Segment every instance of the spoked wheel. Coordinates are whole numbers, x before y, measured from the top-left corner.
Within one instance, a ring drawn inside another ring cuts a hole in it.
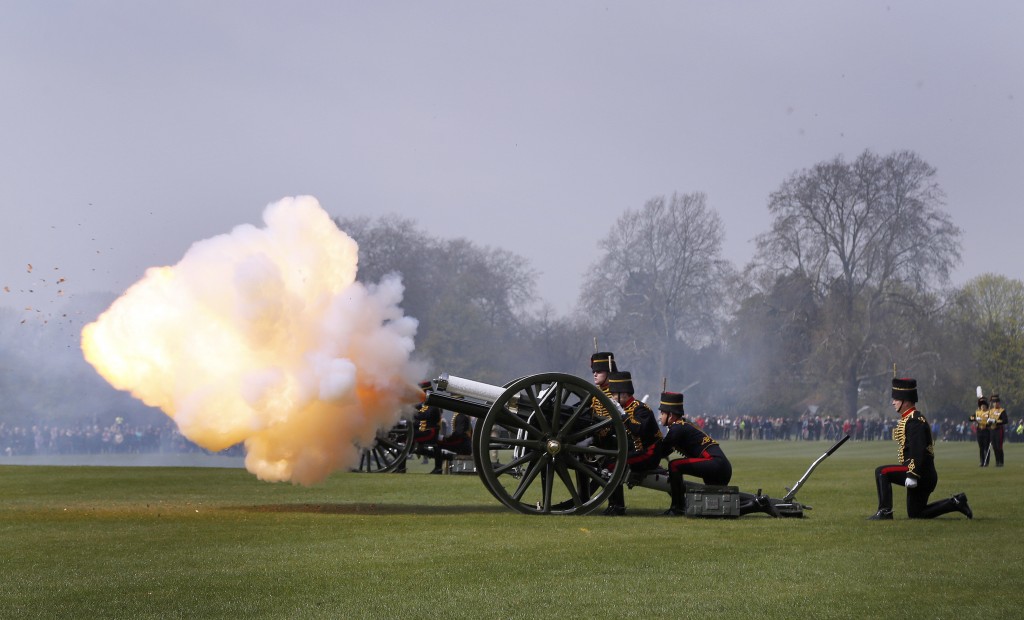
[[[547,373],[522,378],[510,384],[490,408],[474,432],[474,453],[479,475],[491,493],[506,506],[525,514],[587,514],[601,505],[621,482],[627,468],[621,465],[609,474],[605,465],[612,461],[625,464],[628,447],[626,431],[618,415],[596,416],[591,403],[596,397],[607,411],[616,412],[617,408],[603,392],[590,382],[569,374]],[[496,463],[490,458],[491,450],[506,456],[507,462]]]
[[[412,448],[414,429],[413,425],[406,420],[402,420],[388,431],[379,431],[375,442],[373,446],[363,450],[357,471],[372,473],[386,473],[394,471],[405,464]]]

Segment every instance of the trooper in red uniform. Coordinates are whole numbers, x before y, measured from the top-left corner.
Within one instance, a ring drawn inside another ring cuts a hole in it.
[[[656,468],[660,460],[655,454],[655,448],[663,436],[651,409],[644,403],[633,398],[634,390],[631,374],[627,371],[609,373],[609,390],[614,398],[622,407],[625,413],[623,420],[630,445],[627,457],[627,462],[633,472],[640,472]],[[620,516],[625,514],[624,492],[621,483],[609,497],[609,504],[603,514],[607,516]],[[609,467],[613,470],[617,463],[612,462]]]
[[[683,480],[683,474],[702,479],[704,484],[724,486],[730,484],[732,473],[732,466],[717,441],[695,425],[684,419],[684,398],[682,393],[662,392],[659,407],[661,424],[667,428],[667,432],[656,448],[656,456],[659,461],[675,452],[681,453],[684,457],[670,460],[668,468],[672,501],[671,507],[662,514],[668,516],[685,516],[685,492]],[[741,493],[740,515],[755,512],[763,512],[777,518],[779,514],[766,496]]]
[[[893,502],[891,484],[905,486],[907,490],[907,514],[910,519],[933,518],[946,513],[959,511],[970,519],[974,516],[965,494],[959,493],[950,498],[928,504],[928,498],[936,487],[938,478],[934,463],[934,444],[929,424],[915,406],[918,399],[916,380],[908,378],[893,378],[892,383],[892,404],[900,418],[893,430],[893,439],[899,443],[898,464],[880,466],[874,471],[878,496],[878,511],[869,520],[893,520]]]

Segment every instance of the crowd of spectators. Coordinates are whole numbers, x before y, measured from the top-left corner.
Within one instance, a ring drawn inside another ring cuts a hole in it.
[[[210,453],[184,437],[170,420],[163,424],[147,424],[133,425],[118,417],[112,424],[84,423],[68,425],[41,424],[21,426],[0,422],[0,456],[86,454]],[[828,416],[807,415],[797,418],[746,416],[739,417],[699,415],[692,419],[695,424],[714,438],[720,440],[836,441],[846,435],[857,441],[890,440],[895,418],[842,420]],[[975,441],[974,431],[966,417],[962,419],[944,419],[932,422],[933,437],[938,441]],[[1024,419],[1011,421],[1006,428],[1006,440],[1010,442],[1024,442]],[[219,453],[228,456],[244,456],[244,448],[239,444]]]
[[[891,440],[896,418],[859,418],[855,420],[834,418],[830,416],[806,415],[796,418],[751,416],[719,416],[701,415],[691,419],[695,424],[714,438],[720,440],[836,441],[848,434],[855,441]],[[932,422],[932,433],[936,441],[975,441],[974,430],[966,416],[962,419],[943,418]],[[1009,423],[1005,431],[1007,441],[1024,442],[1024,418]]]
[[[116,418],[112,424],[84,423],[65,425],[41,424],[22,426],[0,422],[0,459],[4,456],[105,454],[188,453],[210,453],[183,437],[171,420],[161,424],[132,425],[121,418]],[[229,456],[240,456],[245,454],[240,444],[217,454]]]

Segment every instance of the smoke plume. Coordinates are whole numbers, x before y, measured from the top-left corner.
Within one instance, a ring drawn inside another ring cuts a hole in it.
[[[356,462],[360,446],[371,444],[378,429],[392,426],[408,406],[423,397],[416,384],[423,370],[410,361],[417,321],[400,310],[403,287],[398,277],[385,278],[377,285],[364,286],[356,281],[358,244],[337,228],[314,197],[302,196],[270,204],[263,213],[264,228],[244,224],[225,234],[194,243],[177,265],[152,268],[81,333],[84,357],[115,388],[128,391],[148,405],[159,408],[175,421],[184,436],[214,452],[245,441],[247,469],[263,480],[313,484]]]

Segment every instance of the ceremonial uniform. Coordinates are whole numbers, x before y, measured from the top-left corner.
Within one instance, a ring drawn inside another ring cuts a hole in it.
[[[991,435],[989,423],[991,414],[987,400],[983,397],[979,397],[978,402],[978,408],[974,414],[970,417],[970,421],[974,424],[980,455],[980,466],[984,467],[988,466]]]
[[[700,478],[705,484],[718,485],[728,485],[731,480],[732,472],[731,464],[717,442],[692,423],[683,418],[669,424],[667,432],[657,448],[658,459],[668,457],[674,451],[682,453],[685,457],[670,460],[668,466],[670,477],[688,475]]]
[[[424,403],[419,406],[413,418],[414,429],[413,444],[413,452],[423,455],[424,463],[431,453],[437,458],[440,453],[437,449],[442,418],[442,410],[435,406],[429,406]],[[424,382],[419,385],[424,391],[430,387],[430,382]],[[436,465],[432,473],[437,474],[441,473],[440,465]]]
[[[655,454],[657,446],[662,437],[662,433],[651,409],[645,404],[636,400],[632,400],[624,407],[625,415],[623,422],[631,445],[627,457],[627,462],[633,471],[641,471],[657,467],[660,460]]]
[[[591,367],[596,386],[611,400],[616,401],[609,389],[608,375],[612,372],[616,372],[617,368],[613,353],[609,352],[596,352],[591,357]],[[594,416],[608,418],[611,414],[595,395],[591,400],[591,408]],[[596,435],[597,445],[606,445],[611,436],[611,428],[606,428],[599,431]]]
[[[667,516],[685,516],[685,486],[683,480],[684,474],[699,478],[707,485],[726,486],[731,481],[732,466],[717,441],[694,424],[684,419],[683,393],[662,392],[659,407],[663,423],[667,428],[667,432],[659,442],[655,453],[658,460],[669,456],[674,452],[680,452],[684,458],[669,460],[669,476],[672,504],[663,514]],[[766,496],[740,493],[740,515],[755,512],[763,512],[774,517],[780,516]]]
[[[990,421],[989,428],[991,449],[994,454],[997,468],[1004,466],[1004,455],[1003,446],[1007,424],[1009,423],[1007,411],[1002,407],[998,394],[993,394],[991,398],[992,406],[989,417]]]
[[[662,433],[651,409],[645,404],[632,398],[634,391],[630,372],[623,371],[609,373],[609,391],[617,398],[621,393],[630,396],[624,404],[620,399],[625,415],[623,421],[630,445],[627,456],[627,463],[633,471],[640,472],[657,467],[659,460],[656,456],[655,451],[658,443],[662,437]],[[604,515],[617,516],[625,514],[624,492],[620,483],[609,497],[609,504]],[[613,462],[607,467],[613,471],[618,463]]]
[[[438,442],[435,454],[435,471],[441,472],[442,458],[442,450],[447,450],[456,454],[463,455],[472,454],[472,424],[469,416],[457,412],[453,414],[451,424],[452,432]]]
[[[963,493],[929,504],[927,500],[936,487],[938,478],[934,463],[934,444],[929,423],[921,413],[916,410],[917,394],[916,381],[912,379],[893,378],[892,402],[898,409],[900,418],[893,430],[893,439],[899,443],[898,464],[880,466],[874,471],[878,498],[878,511],[868,519],[875,520],[888,520],[893,518],[893,503],[891,485],[896,484],[907,487],[907,518],[933,518],[946,513],[958,511],[972,519],[973,514]]]
[[[424,404],[419,407],[414,417],[414,443],[419,447],[424,447],[436,444],[439,438],[440,427],[442,414],[441,409],[435,406],[428,406]]]

